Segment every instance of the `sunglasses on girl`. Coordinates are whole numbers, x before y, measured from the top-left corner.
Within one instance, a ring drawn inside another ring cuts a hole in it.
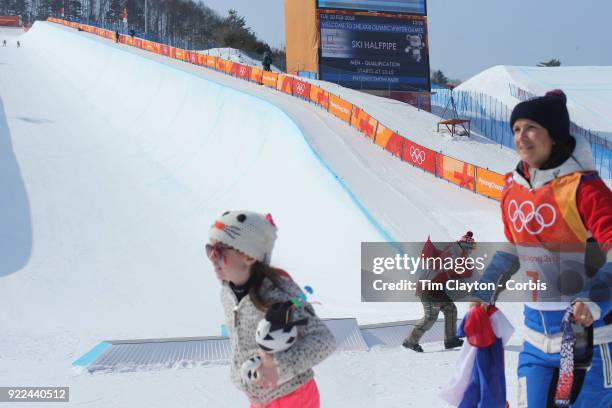
[[[224,255],[225,251],[226,251],[232,248],[229,246],[218,243],[214,244],[206,244],[205,247],[206,253],[208,258],[211,259],[214,257],[218,257],[219,259],[224,260],[225,256]]]

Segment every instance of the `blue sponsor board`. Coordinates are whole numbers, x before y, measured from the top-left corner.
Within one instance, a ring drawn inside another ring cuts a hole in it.
[[[426,0],[355,0],[351,1],[333,0],[318,0],[317,4],[319,8],[338,9],[363,10],[368,11],[393,12],[405,13],[424,16],[426,13]]]
[[[320,78],[353,88],[379,90],[383,89],[405,91],[430,91],[426,20],[421,17],[388,17],[353,14],[342,12],[321,12],[320,17],[321,51],[320,66]]]

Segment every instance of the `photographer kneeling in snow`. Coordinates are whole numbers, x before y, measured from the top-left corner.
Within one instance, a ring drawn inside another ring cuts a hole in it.
[[[424,310],[424,317],[416,324],[411,333],[404,341],[402,345],[417,352],[424,352],[419,343],[421,338],[436,322],[440,311],[444,313],[445,325],[445,348],[450,349],[461,346],[464,342],[457,337],[457,308],[445,290],[430,289],[426,286],[428,282],[445,285],[451,279],[460,279],[469,278],[472,273],[472,269],[467,269],[461,273],[451,271],[431,269],[425,271],[425,275],[420,278],[417,288],[417,294],[421,299]],[[441,251],[434,247],[433,243],[428,239],[422,251],[423,255],[428,258],[432,257],[441,259],[467,257],[475,247],[472,231],[468,231],[461,239],[449,245]]]

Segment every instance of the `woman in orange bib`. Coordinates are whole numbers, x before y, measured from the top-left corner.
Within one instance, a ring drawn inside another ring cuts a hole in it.
[[[507,175],[501,205],[505,234],[512,246],[512,250],[497,251],[480,282],[518,281],[526,284],[524,313],[525,319],[524,346],[519,358],[519,389],[518,406],[523,407],[612,407],[612,364],[611,360],[612,322],[611,308],[612,274],[612,194],[595,170],[589,145],[583,138],[571,136],[567,99],[563,91],[557,90],[538,98],[519,103],[513,110],[510,122],[514,135],[515,146],[521,160],[514,171]],[[480,291],[476,296],[487,302],[492,302],[496,294]],[[598,253],[600,261],[594,261]]]

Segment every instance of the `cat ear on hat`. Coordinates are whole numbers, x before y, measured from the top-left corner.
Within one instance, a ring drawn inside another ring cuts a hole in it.
[[[271,213],[267,213],[266,215],[265,213],[265,218],[272,226],[276,227],[276,225],[272,217]]]

